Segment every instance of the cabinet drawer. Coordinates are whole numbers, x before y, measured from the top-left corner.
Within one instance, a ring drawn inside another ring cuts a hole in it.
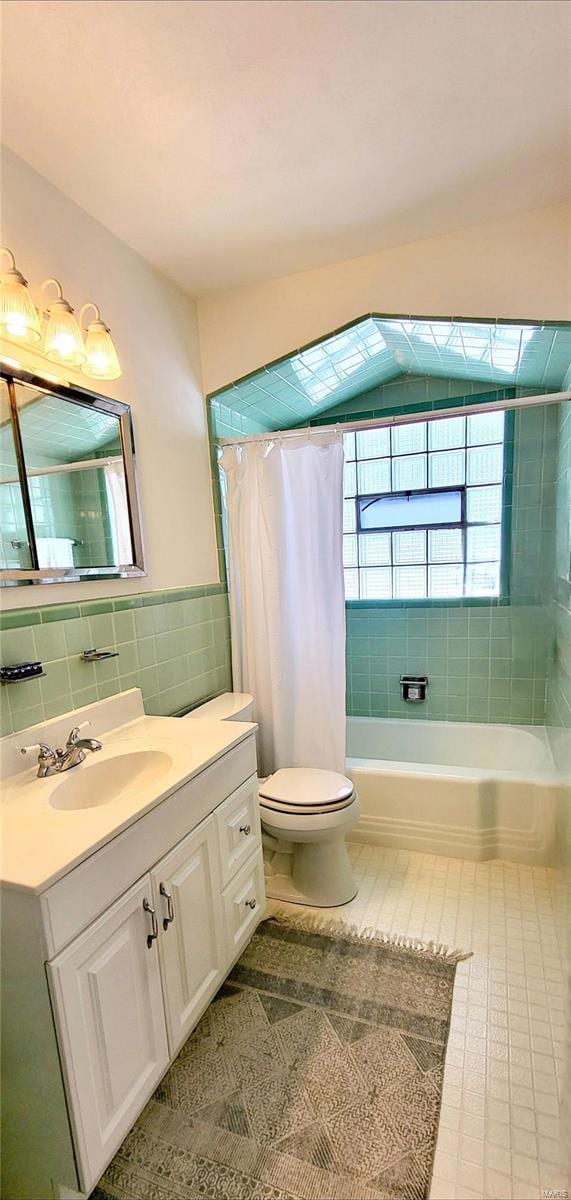
[[[228,954],[229,960],[234,961],[242,948],[246,944],[263,915],[265,907],[265,889],[262,850],[261,846],[238,873],[223,893]]]
[[[252,776],[231,795],[227,799],[216,811],[216,816],[219,840],[223,887],[227,885],[239,869],[247,860],[261,842],[261,831],[259,811],[258,781],[256,776]]]

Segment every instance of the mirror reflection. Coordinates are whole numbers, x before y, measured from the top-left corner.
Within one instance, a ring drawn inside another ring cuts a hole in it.
[[[119,421],[116,416],[17,384],[16,394],[26,474],[28,481],[40,568],[108,567],[130,564],[133,559]]]
[[[19,476],[13,429],[10,412],[10,403],[7,383],[2,379],[0,383],[0,569],[31,569],[32,561],[23,500]]]

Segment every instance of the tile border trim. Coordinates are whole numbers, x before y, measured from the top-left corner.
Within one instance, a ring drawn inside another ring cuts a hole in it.
[[[20,628],[102,614],[142,608],[218,595],[227,593],[226,583],[217,583],[209,585],[161,590],[73,603],[60,603],[29,608],[0,611],[0,630]]]

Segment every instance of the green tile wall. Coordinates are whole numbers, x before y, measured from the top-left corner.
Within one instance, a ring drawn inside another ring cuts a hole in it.
[[[540,606],[504,606],[417,608],[404,607],[400,609],[349,608],[347,612],[347,685],[348,713],[356,715],[463,721],[506,722],[516,724],[543,723],[545,712],[546,664],[552,634]],[[428,700],[422,704],[407,704],[400,699],[399,676],[407,672],[429,675]]]
[[[231,688],[230,641],[228,602],[225,584],[203,588],[181,589],[93,601],[77,605],[63,603],[36,609],[7,611],[0,615],[0,657],[3,665],[38,659],[44,663],[46,674],[42,679],[0,686],[1,732],[5,734],[133,687],[141,687],[147,713],[167,716],[193,706]],[[82,650],[92,647],[118,650],[118,657],[88,665],[80,660]]]
[[[571,585],[569,576],[571,491],[571,404],[559,405],[558,449],[555,492],[556,498],[555,568],[552,601],[545,606],[546,618],[551,614],[554,630],[554,646],[548,669],[547,698],[547,724],[571,730]]]

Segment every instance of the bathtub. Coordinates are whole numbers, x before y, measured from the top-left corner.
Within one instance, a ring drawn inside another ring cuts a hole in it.
[[[347,770],[355,784],[361,803],[361,816],[350,840],[476,860],[500,858],[528,864],[547,865],[555,860],[555,822],[557,802],[562,785],[556,771],[546,730],[542,727],[460,723],[437,721],[349,717],[347,723]]]

